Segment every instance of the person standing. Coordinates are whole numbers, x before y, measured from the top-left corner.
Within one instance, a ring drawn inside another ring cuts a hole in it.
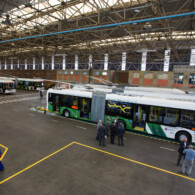
[[[112,122],[112,125],[110,127],[110,135],[111,135],[110,139],[110,143],[113,144],[114,144],[115,136],[117,132],[117,130],[115,129],[117,129],[115,125],[115,122]]]
[[[125,129],[122,123],[120,123],[118,129],[118,145],[120,146],[124,146],[123,138],[125,131]]]
[[[106,121],[106,135],[108,136],[109,135],[110,127],[110,121],[109,116]]]
[[[102,124],[100,124],[99,127],[98,131],[99,133],[99,143],[100,147],[101,145],[105,146],[105,142],[106,130],[105,126]]]
[[[96,140],[100,141],[99,140],[99,128],[101,124],[102,126],[102,120],[99,120],[98,124],[97,125],[97,131]]]
[[[185,139],[180,143],[180,148],[179,146],[178,153],[179,153],[178,156],[177,166],[179,166],[181,161],[182,157],[184,158],[185,157],[184,152],[183,154],[184,149],[188,148],[189,144],[189,141],[188,143],[187,138],[183,138]]]
[[[185,169],[187,169],[187,175],[189,176],[191,173],[193,165],[195,155],[195,151],[193,150],[193,146],[191,145],[189,145],[189,148],[184,150],[185,158],[182,165],[182,171],[183,175],[185,173]]]
[[[119,122],[117,118],[118,117],[115,117],[114,122],[116,127],[120,126],[119,125]]]

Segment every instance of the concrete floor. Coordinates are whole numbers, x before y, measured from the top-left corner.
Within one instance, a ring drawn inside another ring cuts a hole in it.
[[[176,166],[177,154],[178,145],[168,142],[125,133],[125,146],[121,147],[107,143],[106,147],[100,147],[95,139],[96,133],[96,127],[93,125],[55,116],[47,115],[29,110],[33,106],[45,104],[45,100],[39,98],[39,93],[21,91],[14,95],[0,95],[0,143],[10,148],[3,160],[5,171],[0,173],[0,182],[38,161],[74,141],[94,148],[89,148],[77,144],[73,144],[43,161],[23,172],[17,175],[0,185],[0,195],[17,195],[26,194],[30,195],[77,194],[174,194],[194,194],[195,186],[195,182],[185,178],[129,161],[94,149],[95,148],[130,159],[157,167],[177,174],[181,168]],[[194,167],[190,178],[195,178],[195,167]]]

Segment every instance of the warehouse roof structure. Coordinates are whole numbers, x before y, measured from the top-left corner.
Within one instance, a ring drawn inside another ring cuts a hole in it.
[[[178,49],[189,49],[194,44],[195,36],[195,24],[194,13],[195,4],[194,0],[157,0],[78,0],[3,0],[0,6],[0,57],[21,56],[30,56],[51,55],[54,51],[57,53],[74,53],[83,54],[90,53],[94,54],[103,53],[111,53],[122,52],[131,50],[131,57],[136,59],[136,53],[140,52],[144,49],[156,51],[156,61],[164,59],[163,49],[170,48],[173,53],[174,57],[177,61],[182,61],[182,55],[178,54]]]

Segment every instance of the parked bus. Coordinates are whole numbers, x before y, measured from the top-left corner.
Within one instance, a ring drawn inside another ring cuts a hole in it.
[[[15,85],[14,81],[10,80],[5,79],[7,80],[5,80],[1,79],[0,82],[0,93],[9,94],[16,93]]]
[[[45,83],[43,79],[27,78],[10,77],[0,77],[0,79],[7,80],[11,80],[15,82],[16,88],[20,89],[33,90],[38,90],[36,91],[44,90],[45,88]]]
[[[15,81],[17,85],[17,88],[21,89],[32,90],[38,90],[36,91],[44,90],[44,81],[43,79],[39,79],[23,78],[15,78]]]
[[[117,115],[118,121],[122,123],[127,130],[131,130],[173,139],[180,141],[185,137],[187,137],[189,141],[195,142],[195,101],[186,99],[183,102],[182,98],[178,100],[143,96],[130,96],[123,94],[106,93],[98,92],[82,91],[69,89],[65,90],[61,90],[49,89],[47,93],[47,109],[52,112],[57,112],[66,117],[70,117],[95,122],[99,120],[105,121],[109,117],[112,122]]]

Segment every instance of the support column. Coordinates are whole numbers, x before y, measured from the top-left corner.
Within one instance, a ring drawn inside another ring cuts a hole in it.
[[[35,70],[35,57],[33,57],[33,70]]]
[[[104,70],[108,70],[108,54],[104,54]]]
[[[44,70],[44,57],[42,57],[42,70]]]
[[[52,54],[52,58],[51,69],[54,70],[54,58],[55,58],[54,54]]]
[[[142,54],[141,67],[141,71],[145,71],[146,69],[147,53],[147,51],[143,51]]]
[[[63,54],[62,67],[63,70],[67,69],[66,68],[66,54]]]
[[[13,70],[13,59],[11,59],[11,70]]]
[[[75,70],[78,70],[78,54],[75,54]]]
[[[5,57],[5,65],[4,69],[7,70],[7,61]]]
[[[169,49],[164,51],[166,52],[165,53],[164,56],[165,54],[164,59],[164,64],[163,71],[169,71],[170,57],[170,51],[172,50]]]
[[[123,52],[122,55],[122,63],[121,70],[126,70],[126,52]]]
[[[27,70],[27,59],[25,59],[25,70]]]
[[[195,49],[191,49],[191,53],[190,62],[190,66],[195,66]]]
[[[90,70],[92,67],[92,54],[90,54],[89,57],[88,66]]]
[[[17,59],[17,67],[19,70],[19,59]]]

